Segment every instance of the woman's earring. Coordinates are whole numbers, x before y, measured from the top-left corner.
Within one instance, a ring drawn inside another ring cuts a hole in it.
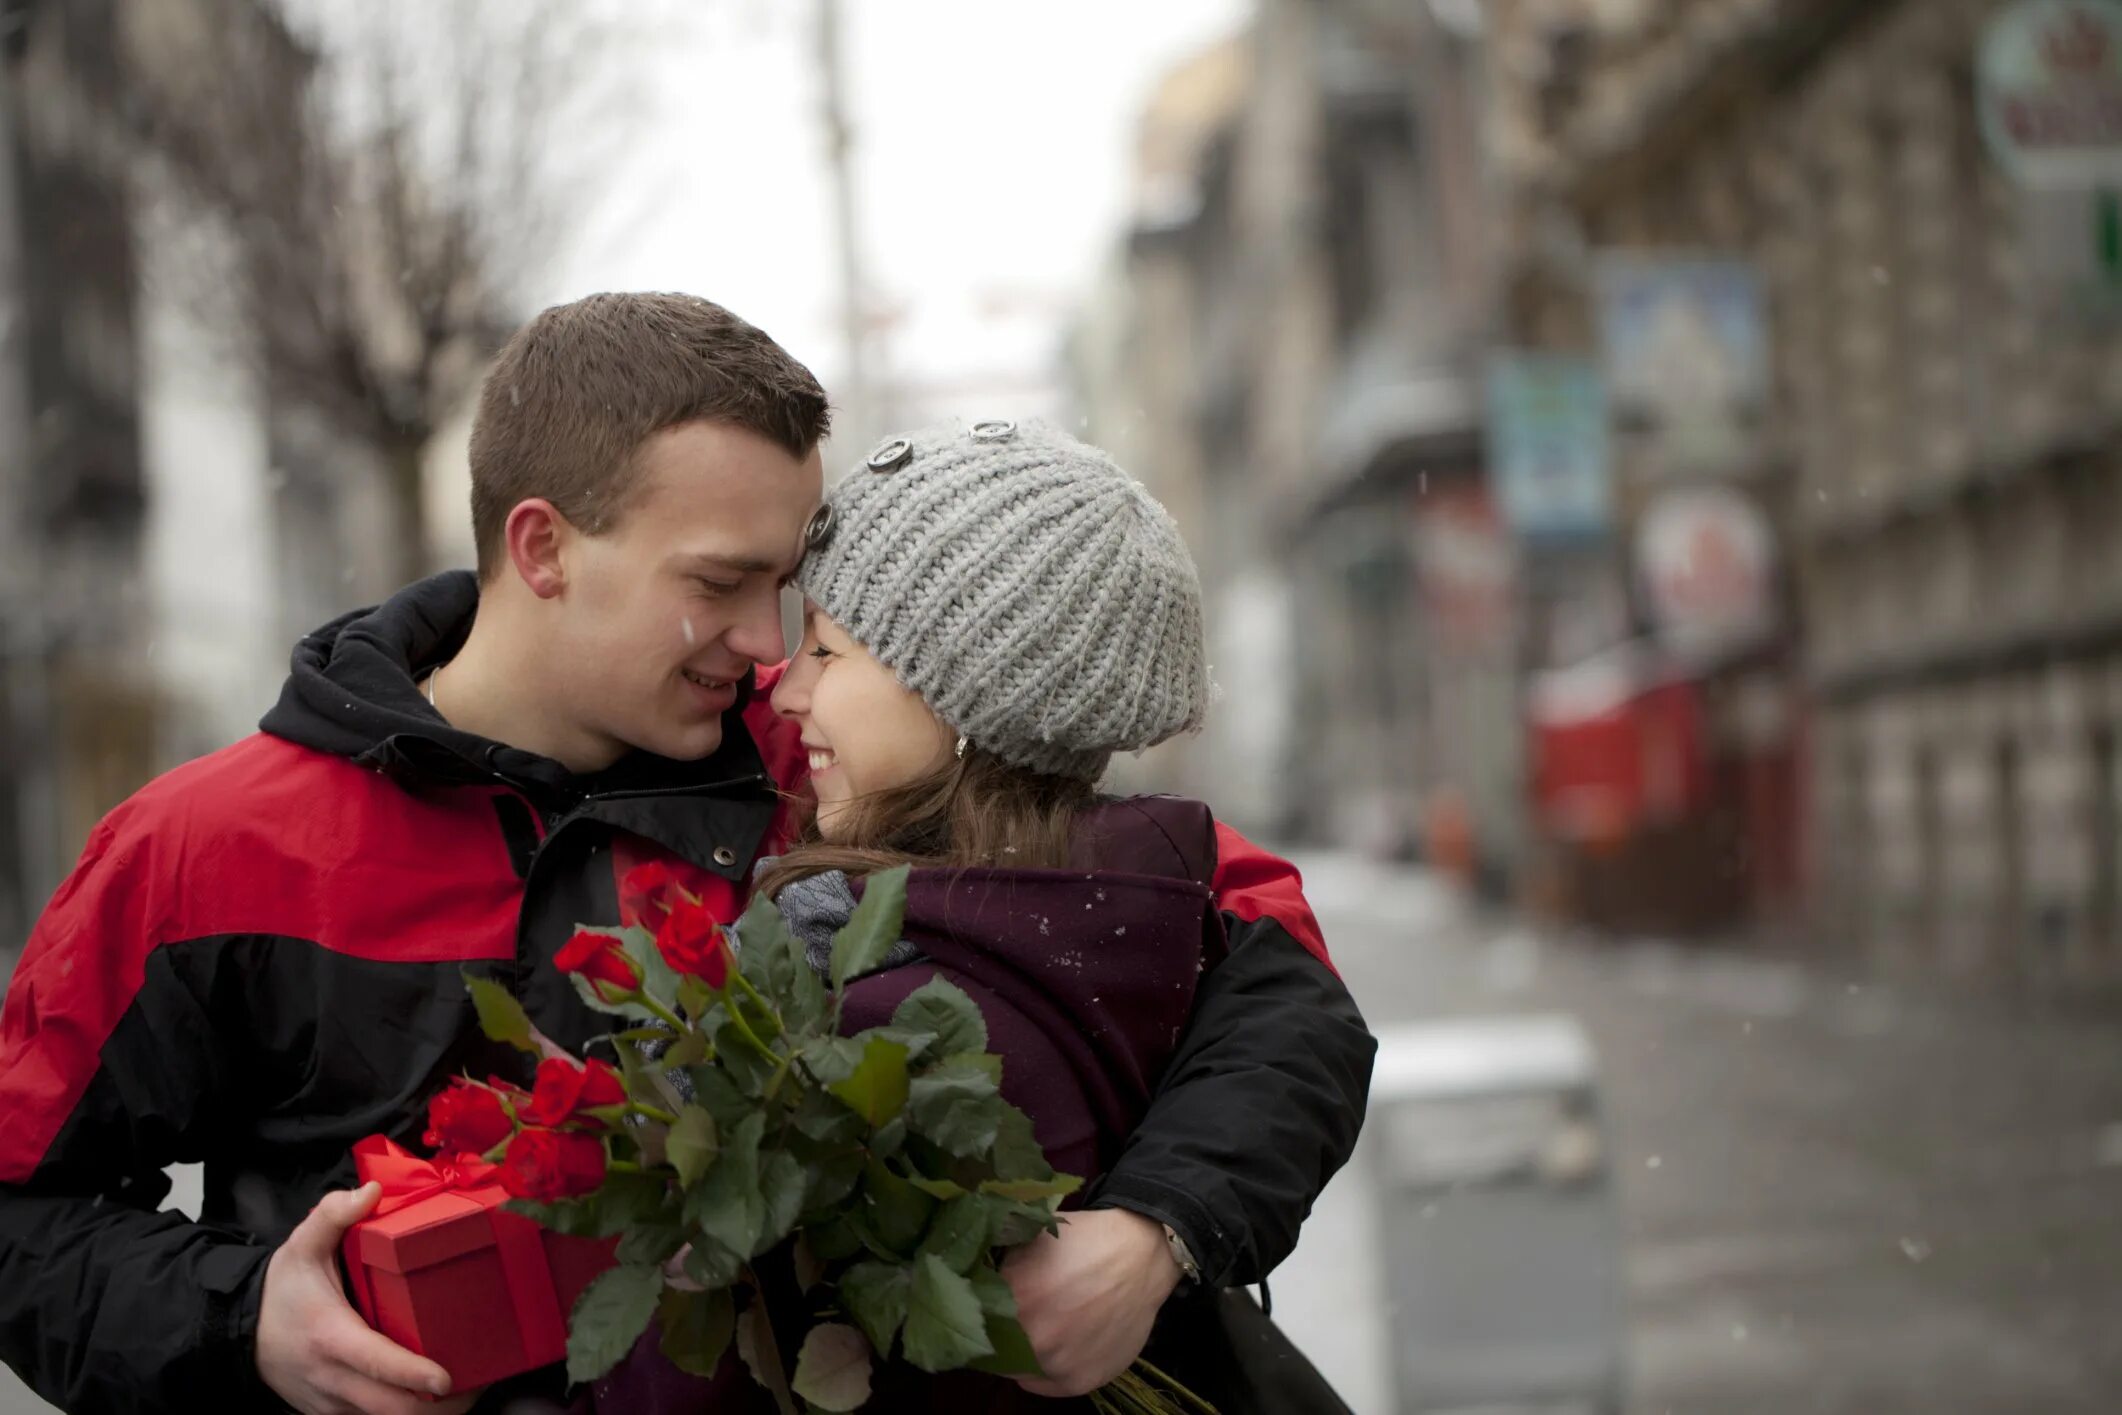
[[[965,755],[968,743],[968,738],[961,734],[957,740],[955,751],[956,759],[962,761]]]

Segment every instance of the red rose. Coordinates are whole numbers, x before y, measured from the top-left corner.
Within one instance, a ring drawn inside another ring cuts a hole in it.
[[[594,1192],[604,1180],[607,1161],[602,1141],[591,1134],[528,1128],[518,1133],[510,1144],[500,1169],[501,1183],[516,1198],[544,1202],[576,1197]]]
[[[667,861],[656,860],[637,866],[623,875],[619,887],[619,911],[622,922],[639,925],[651,931],[658,930],[684,893],[678,871]]]
[[[686,902],[674,907],[655,936],[656,945],[666,963],[676,972],[701,979],[717,991],[726,983],[729,967],[729,956],[720,922],[705,905],[697,902]]]
[[[461,1078],[453,1078],[449,1087],[431,1098],[428,1107],[428,1128],[424,1137],[426,1143],[440,1152],[482,1154],[514,1133],[515,1125],[500,1095]]]
[[[594,1108],[624,1105],[627,1099],[623,1079],[611,1064],[595,1058],[580,1067],[563,1058],[548,1058],[539,1064],[532,1096],[520,1113],[527,1124],[556,1128],[576,1118],[590,1119],[581,1113]]]
[[[587,979],[599,999],[607,1003],[621,1002],[639,994],[643,976],[615,938],[587,930],[578,930],[554,958],[554,966],[562,973],[580,975]]]

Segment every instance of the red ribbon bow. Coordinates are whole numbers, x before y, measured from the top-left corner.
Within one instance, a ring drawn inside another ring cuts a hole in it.
[[[500,1185],[500,1167],[469,1155],[444,1155],[429,1159],[414,1154],[381,1134],[367,1137],[353,1144],[352,1152],[358,1184],[379,1182],[382,1192],[373,1213],[379,1217],[443,1192],[468,1192]]]

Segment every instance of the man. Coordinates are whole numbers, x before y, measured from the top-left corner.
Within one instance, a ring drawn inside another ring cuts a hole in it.
[[[718,881],[733,913],[787,788],[802,785],[800,744],[750,695],[754,669],[783,658],[778,596],[820,499],[827,402],[812,376],[762,333],[702,299],[608,294],[546,311],[504,349],[484,387],[471,442],[479,574],[441,575],[307,637],[261,734],[154,781],[102,823],[32,935],[0,1020],[0,1355],[49,1400],[80,1412],[217,1408],[455,1414],[477,1394],[448,1392],[446,1372],[369,1331],[345,1301],[334,1259],[340,1237],[375,1201],[372,1189],[345,1194],[351,1143],[378,1130],[417,1143],[426,1099],[450,1074],[513,1069],[517,1061],[478,1036],[458,973],[469,964],[510,983],[544,1033],[576,1052],[609,1022],[584,1008],[548,961],[576,924],[617,919],[617,876],[642,858],[676,858]],[[1353,1147],[1372,1045],[1325,955],[1291,870],[1227,832],[1217,883],[1233,948],[1202,986],[1194,1023],[1149,1115],[1088,1211],[1011,1268],[1050,1392],[1092,1389],[1130,1360],[1187,1266],[1212,1286],[1256,1280],[1288,1252],[1312,1199]],[[208,1170],[200,1223],[157,1211],[168,1163],[201,1160]]]

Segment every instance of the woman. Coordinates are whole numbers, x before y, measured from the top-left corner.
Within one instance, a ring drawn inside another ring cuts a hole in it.
[[[1026,1111],[1055,1168],[1093,1180],[1136,1126],[1190,1012],[1196,977],[1218,959],[1223,937],[1208,885],[1215,864],[1213,824],[1204,806],[1171,798],[1103,799],[1095,789],[1113,752],[1142,749],[1199,725],[1209,697],[1197,572],[1170,518],[1143,488],[1098,451],[1038,423],[935,427],[887,442],[831,493],[795,582],[806,598],[804,640],[772,690],[772,706],[801,727],[817,804],[797,844],[760,868],[759,886],[775,899],[820,971],[868,873],[911,863],[904,935],[881,969],[850,986],[844,1018],[849,1030],[886,1023],[901,1000],[937,975],[963,988],[983,1010],[1008,1099]],[[1065,1409],[975,1372],[932,1378],[900,1363],[879,1371],[869,1411]],[[693,1383],[660,1360],[650,1340],[597,1390],[600,1407],[631,1410],[731,1409],[732,1377]]]

